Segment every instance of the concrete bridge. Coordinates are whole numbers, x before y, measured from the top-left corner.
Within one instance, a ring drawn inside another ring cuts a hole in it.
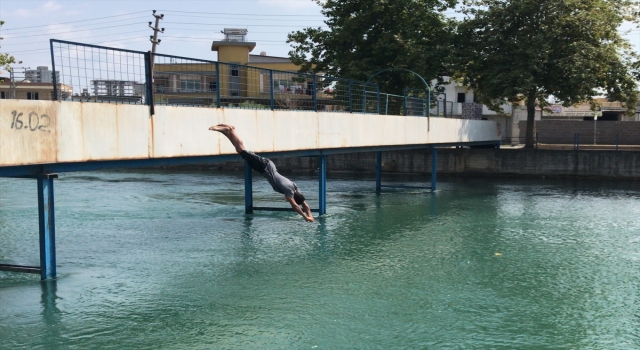
[[[497,123],[489,121],[369,114],[187,107],[155,106],[155,114],[151,116],[149,106],[141,105],[53,101],[3,100],[0,104],[0,177],[37,178],[40,228],[40,267],[0,265],[0,270],[40,273],[42,280],[55,277],[55,229],[53,179],[57,177],[57,173],[103,169],[203,163],[240,159],[229,141],[223,135],[207,130],[209,126],[222,123],[234,125],[244,141],[246,147],[261,155],[273,158],[285,156],[319,156],[319,208],[314,211],[326,214],[326,154],[378,151],[376,190],[382,188],[380,152],[388,150],[417,149],[430,149],[435,160],[437,147],[465,145],[500,145]],[[253,206],[251,191],[251,168],[245,167],[245,204],[247,213],[257,210],[282,210],[278,208],[259,208]],[[430,190],[435,190],[435,161]]]

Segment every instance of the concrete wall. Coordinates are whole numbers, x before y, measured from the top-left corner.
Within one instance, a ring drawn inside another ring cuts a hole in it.
[[[579,132],[580,144],[593,144],[594,138],[594,125],[593,121],[540,120],[535,122],[535,127],[538,134],[540,143],[563,144],[574,144],[574,134]],[[596,135],[598,144],[608,144],[612,145],[616,143],[616,134],[619,135],[619,145],[640,145],[640,123],[635,122],[603,121],[596,122]],[[519,135],[523,143],[526,135],[526,121],[520,121],[519,126]]]
[[[595,177],[639,180],[640,176],[640,152],[617,151],[577,151],[506,149],[438,149],[438,174],[472,176],[514,176],[555,177]],[[389,173],[426,174],[431,172],[431,152],[427,150],[408,150],[382,152],[383,171]],[[364,173],[375,173],[375,152],[365,152],[363,153],[337,154],[327,156],[327,168],[329,172]],[[313,158],[296,157],[275,159],[278,169],[284,172],[309,172],[317,170],[317,160]],[[218,163],[211,166],[201,166],[212,168],[241,171],[244,165],[242,161]]]
[[[499,140],[496,122],[452,119],[341,113],[227,109],[161,106],[156,106],[156,116],[150,117],[148,106],[98,103],[10,100],[0,102],[0,166],[105,160],[137,159],[235,154],[232,144],[221,134],[207,130],[209,126],[222,123],[235,125],[247,148],[259,152],[273,152],[358,147],[470,142]]]

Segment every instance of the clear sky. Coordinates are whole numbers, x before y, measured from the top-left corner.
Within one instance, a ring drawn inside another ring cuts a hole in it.
[[[154,21],[152,9],[165,16],[159,23],[166,31],[158,36],[162,41],[156,52],[182,56],[216,60],[216,53],[211,51],[211,42],[224,38],[220,31],[227,27],[248,29],[248,39],[258,43],[253,53],[265,52],[273,56],[286,56],[291,48],[286,42],[287,33],[309,26],[324,26],[323,17],[318,6],[311,0],[159,0],[52,0],[48,1],[26,0],[0,0],[0,18],[6,22],[1,31],[0,52],[7,52],[23,62],[22,66],[34,68],[42,65],[50,67],[49,39],[53,38],[135,50],[146,51],[152,49],[148,37],[154,33],[148,26],[148,21]]]
[[[162,42],[156,51],[160,53],[206,59],[217,59],[215,52],[210,51],[211,42],[222,38],[220,31],[226,27],[248,28],[248,39],[258,43],[253,52],[257,54],[263,51],[272,56],[286,56],[291,48],[286,42],[287,33],[311,26],[316,27],[324,25],[319,6],[312,0],[93,0],[0,0],[0,18],[7,23],[0,29],[0,36],[5,38],[0,43],[0,52],[8,52],[23,62],[22,66],[34,68],[38,66],[51,66],[49,51],[49,39],[53,38],[144,51],[152,49],[148,37],[154,33],[148,26],[148,21],[154,21],[151,11],[155,9],[166,16],[160,23],[166,32],[160,35]],[[620,30],[632,30],[626,36],[636,48],[640,47],[640,30],[627,23]],[[452,11],[446,15],[456,16]]]

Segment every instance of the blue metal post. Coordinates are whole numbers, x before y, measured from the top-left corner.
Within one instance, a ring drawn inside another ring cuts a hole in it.
[[[386,98],[385,111],[385,115],[388,115],[388,108],[389,98],[389,94],[386,94]]]
[[[216,104],[219,109],[221,106],[221,100],[220,96],[221,84],[222,86],[220,79],[220,66],[219,62],[216,62]]]
[[[53,92],[53,100],[58,100],[58,88],[57,79],[58,79],[55,68],[55,59],[53,47],[53,39],[50,39],[50,47],[51,55],[52,67],[53,71],[52,72]]]
[[[273,70],[269,70],[270,91],[270,102],[271,110],[275,110],[274,87],[273,74]]]
[[[427,107],[427,117],[430,117],[430,89],[428,89],[427,92],[426,109]]]
[[[51,175],[44,175],[37,178],[38,196],[39,228],[40,264],[40,272],[42,280],[52,279],[56,277],[55,231],[54,197],[53,179],[58,176],[53,174]]]
[[[352,113],[353,113],[352,98],[352,89],[351,80],[348,80],[348,88],[349,106],[349,112]]]
[[[432,162],[431,183],[431,192],[434,192],[436,189],[436,185],[437,165],[437,149],[434,147],[432,147]]]
[[[405,116],[408,115],[407,108],[407,98],[406,89],[404,89],[403,94],[403,111]]]
[[[245,160],[245,214],[253,214],[253,207],[252,184],[252,169]]]
[[[317,91],[317,78],[315,74],[313,76],[312,94],[313,98],[314,110],[316,113],[318,110]]]
[[[318,156],[319,164],[319,215],[326,215],[326,156],[324,155]]]
[[[146,52],[145,54],[144,52],[145,75],[145,97],[146,105],[151,105],[152,93],[152,82],[150,56],[151,56],[150,52]]]
[[[377,151],[376,154],[376,165],[375,169],[376,173],[376,192],[380,192],[381,190],[381,176],[382,164],[381,151]]]
[[[380,114],[381,105],[380,96],[380,90],[379,85],[376,84],[376,88],[377,104],[377,114]]]

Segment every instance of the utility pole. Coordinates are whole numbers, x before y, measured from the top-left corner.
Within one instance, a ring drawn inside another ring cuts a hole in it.
[[[148,22],[150,28],[154,31],[154,35],[149,37],[152,44],[151,67],[151,74],[153,80],[153,69],[155,61],[156,46],[160,44],[161,40],[158,39],[158,32],[164,33],[164,28],[159,28],[159,21],[164,18],[164,14],[156,15],[156,10],[153,10],[153,15],[155,18],[155,26],[153,27],[151,26],[152,22]]]
[[[13,68],[9,71],[10,75],[10,81],[9,94],[8,99],[16,99],[16,90],[18,83],[15,79],[14,68],[12,67]],[[22,69],[25,76],[25,78],[20,82],[24,82],[25,79],[26,81],[26,70],[30,69],[30,67],[20,67],[16,69]]]

